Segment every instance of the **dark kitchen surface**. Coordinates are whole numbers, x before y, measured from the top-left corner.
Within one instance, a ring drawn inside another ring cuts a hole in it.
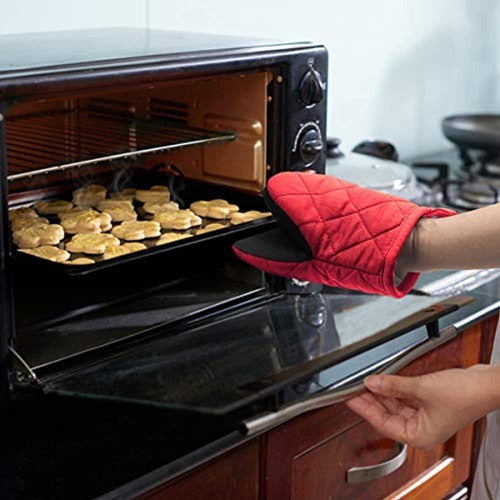
[[[205,34],[175,31],[166,31],[128,28],[115,28],[113,29],[101,29],[3,35],[0,41],[0,79],[14,77],[31,73],[35,74],[68,69],[68,67],[85,65],[95,67],[116,64],[125,65],[135,61],[165,55],[175,55],[193,52],[200,53],[200,46],[206,51],[226,50],[258,47],[280,45],[277,40],[236,37],[213,34]]]

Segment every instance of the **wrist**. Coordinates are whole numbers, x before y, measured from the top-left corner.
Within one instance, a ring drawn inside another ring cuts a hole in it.
[[[468,371],[475,373],[477,377],[477,389],[479,394],[481,394],[480,401],[481,414],[485,415],[500,408],[500,365],[493,365],[479,364],[468,368]]]
[[[418,272],[426,270],[425,268],[426,256],[428,256],[432,233],[436,220],[428,218],[422,218],[417,223],[404,244],[398,257],[396,268],[396,274],[397,278],[401,279],[409,272]]]

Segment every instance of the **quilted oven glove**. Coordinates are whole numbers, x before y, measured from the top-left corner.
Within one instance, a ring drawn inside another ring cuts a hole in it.
[[[438,208],[423,207],[402,199],[360,187],[340,179],[313,173],[284,172],[273,176],[268,182],[263,198],[281,227],[237,242],[232,249],[244,261],[270,274],[370,293],[401,298],[411,290],[418,278],[418,273],[408,273],[398,285],[395,281],[395,269],[399,253],[420,217],[442,217],[454,215],[454,211]]]

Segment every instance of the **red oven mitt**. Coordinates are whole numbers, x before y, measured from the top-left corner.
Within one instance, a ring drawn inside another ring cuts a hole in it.
[[[279,224],[279,228],[237,242],[232,249],[244,261],[268,273],[301,280],[399,298],[407,294],[420,276],[416,273],[408,273],[399,284],[395,284],[395,268],[398,256],[405,241],[421,217],[441,217],[455,215],[454,211],[445,209],[422,207],[406,200],[363,188],[340,179],[313,173],[284,172],[273,176],[268,182],[264,195],[266,203]]]

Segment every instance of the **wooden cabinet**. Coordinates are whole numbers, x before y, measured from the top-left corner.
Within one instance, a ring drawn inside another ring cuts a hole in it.
[[[158,487],[140,496],[141,499],[156,500],[181,500],[185,499],[196,500],[257,500],[259,495],[258,487],[259,477],[259,450],[258,441],[256,440],[224,455],[186,475]]]
[[[349,468],[379,464],[390,459],[396,454],[394,443],[375,432],[367,423],[362,422],[341,403],[300,417],[268,433],[265,437],[265,448],[266,466],[263,497],[270,500],[289,498],[314,500],[342,498],[366,498],[375,499],[387,497],[398,498],[441,498],[466,481],[470,477],[474,446],[474,425],[463,429],[447,442],[429,451],[418,450],[409,448],[406,461],[398,470],[382,478],[359,484],[346,484],[346,473]],[[407,375],[416,375],[450,368],[467,367],[480,361],[487,362],[489,338],[494,335],[496,319],[492,319],[468,329],[463,335],[443,345],[407,366],[401,373]]]
[[[384,498],[427,499],[442,498],[463,484],[470,485],[484,426],[481,422],[463,429],[447,442],[427,451],[409,448],[406,460],[403,465],[389,475],[363,483],[351,484],[346,483],[346,471],[353,467],[373,465],[389,460],[397,454],[394,442],[380,435],[342,404],[336,405],[303,415],[267,433],[255,440],[181,477],[145,493],[141,498],[156,499],[225,499],[310,500],[367,498],[371,500]],[[450,368],[467,367],[480,362],[488,362],[497,321],[494,317],[470,328],[458,337],[420,358],[402,370],[401,374],[416,375]]]

